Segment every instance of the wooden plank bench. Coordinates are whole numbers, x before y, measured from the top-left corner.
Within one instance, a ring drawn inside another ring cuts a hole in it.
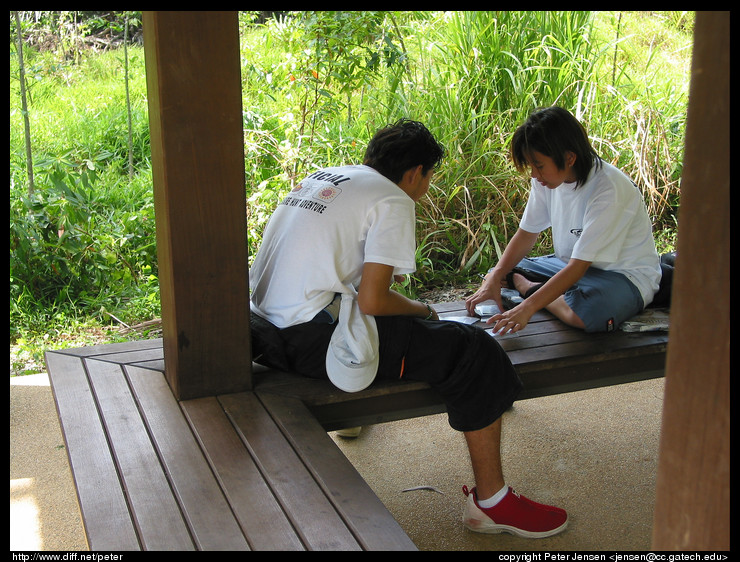
[[[590,334],[568,327],[544,310],[533,316],[527,327],[516,335],[499,339],[525,385],[518,399],[526,399],[654,378],[663,376],[668,337],[665,331],[635,333],[616,331],[608,333]],[[426,383],[408,382],[377,382],[365,391],[349,395],[335,388],[327,381],[309,379],[291,374],[258,368],[254,371],[255,391],[260,395],[271,393],[300,399],[326,430],[392,421],[443,412],[445,408],[439,396]],[[464,301],[433,305],[441,318],[466,316]],[[483,329],[491,329],[481,322],[476,325]]]
[[[265,400],[250,392],[176,402],[165,381],[161,339],[50,352],[45,355],[90,550],[415,550],[415,546],[304,405],[294,398],[272,395]]]
[[[376,384],[361,393],[346,394],[326,382],[255,367],[253,391],[177,402],[165,381],[162,340],[147,340],[46,352],[46,360],[90,550],[415,550],[414,545],[325,431],[443,412],[444,407],[438,395],[425,384],[399,381]],[[668,336],[665,332],[590,334],[568,328],[546,313],[538,313],[522,333],[500,340],[525,383],[522,399],[662,376]],[[463,314],[463,303],[447,303],[434,306],[443,318]]]

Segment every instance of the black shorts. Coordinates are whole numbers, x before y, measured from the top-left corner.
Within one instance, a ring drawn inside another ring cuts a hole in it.
[[[380,358],[377,379],[402,379],[426,382],[440,394],[446,404],[450,427],[460,431],[471,431],[485,428],[499,418],[511,405],[522,388],[522,384],[507,355],[495,339],[481,329],[454,322],[430,321],[404,316],[376,317],[380,344],[379,352]],[[315,378],[327,378],[325,367],[326,351],[335,325],[311,322],[279,330],[267,336],[263,319],[252,323],[254,360],[261,364]],[[274,343],[264,353],[266,339]],[[281,344],[275,343],[275,337],[279,337]]]

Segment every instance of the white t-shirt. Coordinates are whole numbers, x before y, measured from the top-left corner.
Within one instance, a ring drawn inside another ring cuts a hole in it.
[[[572,258],[591,262],[594,267],[623,273],[639,290],[646,306],[652,301],[661,277],[660,265],[652,233],[652,226],[640,191],[628,176],[612,165],[603,161],[600,167],[593,167],[586,182],[576,189],[574,183],[564,183],[554,189],[548,189],[532,178],[529,198],[519,226],[527,232],[540,232],[551,226],[555,256],[567,263]]]
[[[415,209],[413,200],[395,184],[370,167],[358,165],[322,169],[308,176],[279,205],[265,229],[262,243],[250,272],[251,302],[253,311],[281,328],[309,321],[332,301],[336,293],[347,293],[346,287],[356,288],[359,284],[364,263],[371,262],[394,266],[394,275],[415,272]]]

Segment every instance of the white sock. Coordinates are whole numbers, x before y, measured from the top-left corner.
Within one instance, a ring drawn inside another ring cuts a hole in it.
[[[478,499],[478,505],[483,508],[490,508],[494,506],[498,503],[505,497],[508,492],[509,487],[505,483],[504,487],[491,497],[487,499],[483,500]]]

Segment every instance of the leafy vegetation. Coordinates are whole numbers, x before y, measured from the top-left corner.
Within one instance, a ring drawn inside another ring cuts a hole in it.
[[[673,248],[678,210],[692,36],[692,12],[299,12],[266,17],[253,11],[240,13],[246,188],[250,254],[255,255],[266,222],[275,206],[299,178],[317,166],[358,162],[374,130],[402,116],[423,120],[447,148],[448,156],[418,210],[418,271],[400,289],[412,295],[446,284],[464,285],[493,264],[517,226],[527,194],[527,183],[508,161],[508,141],[515,128],[535,107],[558,104],[570,109],[584,122],[600,155],[628,172],[641,185],[662,252]],[[10,343],[39,359],[44,345],[76,345],[94,327],[107,338],[131,338],[121,330],[157,317],[159,306],[144,61],[138,13],[42,12],[11,12],[10,148]],[[16,28],[20,22],[27,107],[22,106]],[[29,177],[24,135],[24,117],[29,122],[33,183]],[[546,235],[538,251],[550,249]]]

